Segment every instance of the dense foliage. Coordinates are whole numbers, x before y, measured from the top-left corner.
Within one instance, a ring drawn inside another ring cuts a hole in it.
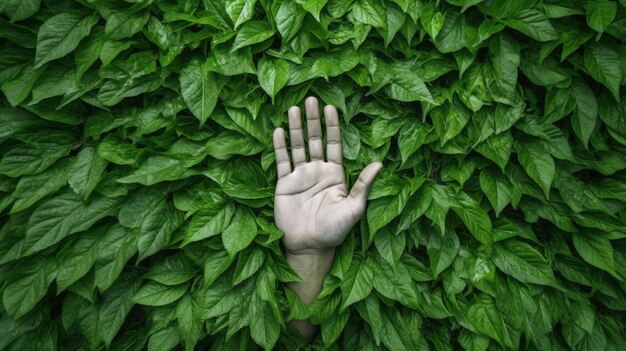
[[[1,0],[0,9],[0,145],[0,349],[218,350],[293,349],[302,342],[284,321],[309,317],[322,328],[313,348],[356,350],[474,350],[529,349],[626,350],[626,88],[626,1],[597,0],[283,0]],[[346,170],[350,184],[365,164],[382,160],[385,166],[371,191],[367,214],[341,246],[319,299],[305,307],[283,283],[299,279],[285,262],[271,209],[276,176],[271,137],[273,128],[286,125],[286,109],[312,94],[340,109]]]

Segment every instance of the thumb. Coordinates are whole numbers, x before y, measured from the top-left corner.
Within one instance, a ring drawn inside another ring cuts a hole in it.
[[[365,208],[365,204],[371,187],[378,173],[383,166],[381,162],[373,162],[364,168],[361,172],[356,182],[353,186],[348,197],[348,199],[355,210],[362,214]]]

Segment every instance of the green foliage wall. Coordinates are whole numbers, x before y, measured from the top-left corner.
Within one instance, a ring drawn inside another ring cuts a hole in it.
[[[0,7],[0,277],[0,349],[224,350],[295,349],[302,342],[284,323],[291,318],[310,318],[322,327],[313,349],[354,350],[504,350],[626,350],[626,94],[626,1],[597,0],[301,0],[297,1],[241,0],[2,0]],[[273,128],[286,125],[286,110],[311,94],[340,109],[346,170],[350,184],[365,164],[381,160],[385,165],[372,190],[366,215],[339,250],[319,299],[307,308],[284,285],[297,278],[284,259],[271,208],[276,175],[271,136]]]

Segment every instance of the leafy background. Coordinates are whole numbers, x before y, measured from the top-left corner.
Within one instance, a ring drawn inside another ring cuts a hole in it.
[[[3,0],[0,5],[0,226],[0,349],[127,350],[212,349],[294,349],[303,343],[284,321],[309,317],[322,327],[312,349],[469,350],[533,349],[625,350],[626,268],[626,102],[626,2],[601,0],[450,0],[444,1],[304,0],[294,1],[132,0]],[[273,128],[286,125],[286,109],[311,94],[341,110],[346,171],[350,184],[365,164],[378,160],[385,165],[372,190],[366,216],[340,248],[321,295],[311,306],[303,306],[284,283],[298,279],[284,261],[272,215],[275,162],[270,138]]]

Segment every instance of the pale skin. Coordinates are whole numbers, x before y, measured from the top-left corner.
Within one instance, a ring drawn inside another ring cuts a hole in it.
[[[374,162],[365,167],[349,192],[346,185],[343,164],[343,158],[338,114],[335,106],[327,105],[323,108],[326,127],[326,156],[324,150],[318,102],[315,97],[309,97],[305,100],[309,161],[306,156],[300,109],[294,105],[288,110],[291,157],[290,159],[285,138],[285,131],[281,128],[276,128],[272,134],[277,166],[277,181],[274,208],[276,226],[284,233],[282,241],[286,250],[286,261],[304,281],[287,284],[305,304],[311,303],[321,291],[323,281],[331,268],[334,258],[335,248],[343,242],[349,231],[363,216],[369,191],[374,180],[382,166],[381,162]],[[312,340],[318,328],[307,320],[293,320],[288,322],[299,331],[307,340]]]

